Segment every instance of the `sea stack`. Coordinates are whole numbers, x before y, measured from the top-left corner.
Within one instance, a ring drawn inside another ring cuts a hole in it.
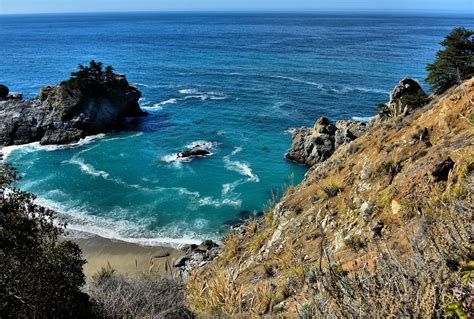
[[[141,110],[138,101],[142,93],[135,87],[129,84],[125,76],[114,73],[110,67],[103,71],[101,64],[92,61],[90,66],[86,67],[80,66],[80,70],[69,79],[56,86],[49,86],[42,88],[37,98],[25,100],[8,97],[8,88],[2,84],[1,93],[6,96],[0,101],[0,145],[6,146],[23,144],[39,141],[42,145],[51,144],[66,144],[73,143],[86,136],[123,130],[127,128],[126,117],[144,117],[147,113]]]

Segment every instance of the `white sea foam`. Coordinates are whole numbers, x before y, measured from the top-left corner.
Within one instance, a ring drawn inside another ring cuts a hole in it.
[[[388,94],[389,91],[381,89],[374,88],[356,87],[350,87],[346,86],[341,88],[328,88],[323,85],[319,83],[298,78],[286,76],[282,76],[276,75],[278,76],[270,76],[273,78],[288,80],[293,82],[300,83],[316,87],[320,90],[324,92],[330,92],[338,94],[346,94],[350,92],[357,91],[365,93]]]
[[[203,197],[198,200],[198,206],[210,206],[218,208],[225,206],[240,207],[242,203],[242,201],[240,200],[236,200],[228,198],[216,199],[212,197]]]
[[[67,162],[71,164],[75,164],[79,166],[82,172],[86,173],[86,174],[98,177],[102,177],[102,178],[106,179],[110,176],[107,172],[95,169],[92,165],[85,163],[84,160],[78,157],[74,157],[67,161]]]
[[[216,148],[218,144],[218,143],[210,141],[200,140],[196,141],[194,141],[184,146],[185,149],[189,149],[198,148],[204,149],[208,151],[210,151]],[[161,157],[161,161],[167,163],[174,163],[178,165],[176,166],[180,166],[179,164],[184,162],[188,162],[192,161],[192,158],[184,158],[179,156],[179,153],[171,153],[173,154],[168,154]],[[213,155],[212,151],[208,156],[209,156]]]
[[[297,129],[298,128],[289,128],[284,131],[284,132],[289,134],[293,134]]]
[[[297,78],[285,76],[271,76],[274,78],[288,80],[294,82],[306,84],[312,86],[314,86],[320,89],[324,89],[323,85],[322,85],[319,83],[311,81],[309,81]]]
[[[194,141],[186,145],[185,148],[191,149],[197,147],[202,148],[207,150],[211,150],[215,148],[218,144],[216,142],[203,140],[196,140],[198,141]]]
[[[224,162],[226,169],[237,172],[238,173],[244,176],[248,177],[249,181],[255,182],[257,183],[260,181],[258,175],[254,174],[249,164],[240,161],[232,160],[231,161],[230,156],[225,156],[224,158]],[[236,147],[232,153],[231,152],[231,156],[233,156],[240,152],[243,149],[240,147]]]
[[[81,237],[91,237],[88,234],[96,235],[104,238],[117,240],[150,246],[169,246],[179,248],[187,244],[200,244],[204,238],[200,238],[192,231],[187,232],[182,230],[191,226],[184,224],[166,226],[167,232],[160,231],[150,232],[145,231],[147,224],[151,221],[143,219],[138,223],[129,221],[125,219],[119,219],[117,220],[105,217],[90,215],[84,207],[77,209],[72,209],[56,202],[39,197],[36,201],[37,204],[48,208],[57,211],[60,215],[68,224],[67,229],[82,233]],[[126,212],[117,211],[113,215],[126,218]],[[200,220],[198,229],[206,226]],[[179,238],[170,237],[170,235],[180,234]],[[141,237],[145,233],[150,237]],[[206,238],[213,236],[205,236]]]
[[[65,149],[74,148],[89,144],[95,141],[95,140],[104,138],[107,135],[103,134],[88,136],[79,140],[78,142],[65,145],[40,145],[39,142],[35,142],[27,144],[2,147],[1,151],[3,155],[4,160],[10,156],[14,151],[21,150],[28,153],[42,150],[47,151],[53,151],[61,149]]]
[[[184,97],[185,100],[194,99],[198,99],[202,101],[209,100],[223,100],[228,98],[229,97],[225,94],[220,92],[209,91],[211,92],[203,92],[197,89],[196,89],[190,88],[192,89],[183,89],[179,90],[179,94],[180,93],[187,96]]]
[[[199,90],[191,88],[187,88],[189,89],[180,89],[178,92],[182,94],[201,94],[203,93],[199,91]]]
[[[367,123],[371,121],[374,117],[375,116],[363,117],[353,116],[352,119],[358,121],[364,122]]]

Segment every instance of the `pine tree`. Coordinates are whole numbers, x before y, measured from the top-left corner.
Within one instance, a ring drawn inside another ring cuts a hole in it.
[[[445,39],[441,44],[445,48],[436,54],[436,60],[427,66],[428,75],[426,82],[430,84],[430,88],[437,93],[442,93],[454,85],[458,84],[464,80],[474,76],[474,40],[473,42],[474,31],[461,27],[454,29]]]

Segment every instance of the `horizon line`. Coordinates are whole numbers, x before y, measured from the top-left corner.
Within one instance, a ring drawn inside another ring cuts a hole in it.
[[[413,10],[395,9],[306,9],[293,10],[289,9],[276,9],[272,10],[268,9],[237,9],[215,10],[210,9],[208,10],[152,10],[148,11],[140,10],[128,10],[106,11],[61,11],[39,12],[0,12],[0,16],[15,15],[40,15],[83,14],[115,14],[148,13],[179,14],[202,13],[227,14],[231,13],[240,14],[244,13],[248,14],[252,13],[261,14],[279,13],[284,14],[302,14],[331,13],[341,13],[348,14],[352,13],[357,14],[365,13],[380,14],[438,14],[436,15],[450,14],[470,16],[474,16],[473,14],[460,11],[432,10],[427,10],[417,9]]]

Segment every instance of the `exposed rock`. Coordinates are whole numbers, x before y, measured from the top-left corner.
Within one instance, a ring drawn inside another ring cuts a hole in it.
[[[390,99],[389,104],[391,104],[398,103],[403,96],[416,94],[420,92],[424,92],[421,86],[416,80],[409,78],[405,78],[400,81],[390,93]]]
[[[379,114],[372,119],[369,124],[370,127],[374,127],[391,118],[397,118],[405,116],[414,110],[420,107],[428,101],[427,98],[428,97],[421,86],[418,81],[410,78],[405,78],[400,81],[390,93],[390,98],[388,104],[379,104]],[[406,96],[418,96],[411,104],[403,103],[402,98]],[[419,99],[423,99],[423,102]]]
[[[38,98],[22,101],[20,95],[7,97],[7,100],[0,102],[0,145],[8,145],[21,144],[39,141],[43,144],[65,144],[76,142],[83,136],[127,129],[126,118],[142,116],[148,114],[140,109],[138,101],[142,94],[138,89],[130,85],[123,75],[112,74],[107,78],[100,81],[89,81],[79,84],[68,81],[63,82],[57,86],[42,88]]]
[[[2,84],[0,84],[0,99],[6,99],[9,93],[9,91],[8,87]]]
[[[324,161],[330,157],[338,147],[344,144],[349,143],[366,132],[366,124],[362,122],[350,120],[345,120],[337,121],[335,126],[325,116],[317,120],[313,129],[307,128],[296,129],[292,134],[293,143],[290,150],[286,155],[286,159],[311,166]]]
[[[45,145],[58,144],[58,145],[63,144],[68,144],[77,142],[85,136],[84,131],[73,128],[67,129],[63,129],[59,129],[46,131],[39,144]]]
[[[335,150],[342,145],[349,143],[361,136],[367,131],[367,125],[363,122],[352,120],[345,120],[341,121],[336,121],[336,127],[337,129],[335,133]]]
[[[450,157],[446,157],[448,158],[441,159],[434,163],[434,164],[431,170],[431,173],[433,177],[435,182],[443,181],[447,181],[448,179],[449,173],[453,168],[455,163],[454,162]]]
[[[180,158],[184,158],[199,157],[208,156],[212,153],[207,150],[196,147],[194,148],[189,150],[186,150],[180,153],[178,153],[178,157]]]
[[[211,240],[204,240],[199,246],[193,245],[186,247],[186,255],[182,256],[176,261],[174,266],[179,269],[183,278],[187,278],[192,271],[203,266],[209,262],[217,257],[221,251],[221,249],[219,245]]]
[[[189,257],[186,255],[179,257],[176,261],[174,265],[174,267],[178,268],[181,267],[185,266],[187,261],[189,260]]]
[[[8,97],[9,99],[16,100],[22,100],[23,98],[23,94],[19,93],[13,93],[9,96]]]

